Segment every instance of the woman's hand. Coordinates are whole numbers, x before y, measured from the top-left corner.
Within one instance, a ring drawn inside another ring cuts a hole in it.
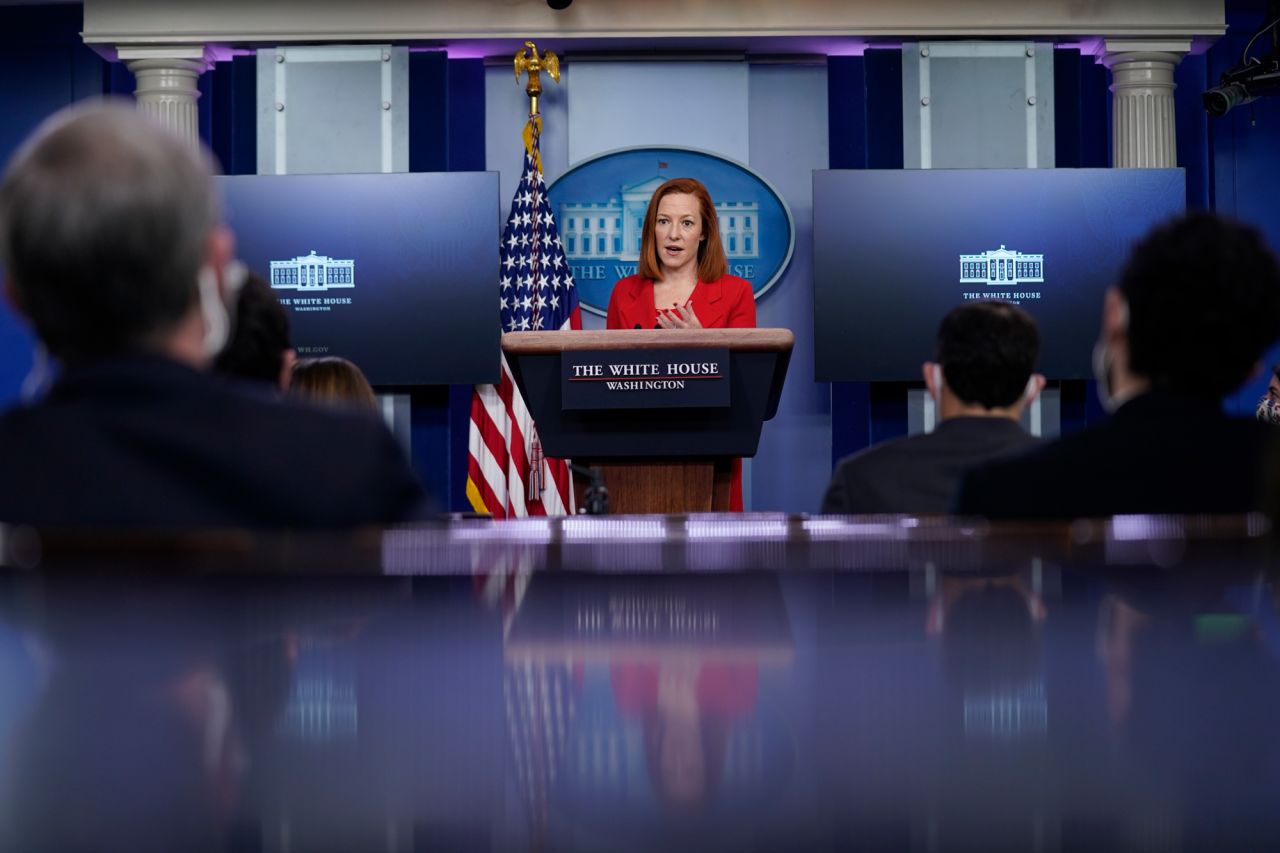
[[[703,328],[690,304],[680,308],[662,309],[657,312],[657,320],[659,328],[670,329],[699,329]]]

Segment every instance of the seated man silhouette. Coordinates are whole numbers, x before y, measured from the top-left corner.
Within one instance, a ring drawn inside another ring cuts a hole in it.
[[[0,182],[0,264],[5,268],[5,292],[51,355],[63,364],[62,374],[44,399],[0,416],[0,522],[58,526],[247,527],[339,527],[406,520],[418,513],[425,499],[422,488],[387,429],[367,417],[318,412],[243,392],[208,371],[226,340],[243,267],[234,261],[234,237],[220,221],[209,158],[204,152],[160,128],[126,105],[72,107],[47,120],[16,154]]]
[[[961,485],[957,512],[1006,519],[1066,519],[1132,513],[1239,513],[1261,508],[1260,471],[1274,429],[1258,420],[1229,418],[1222,409],[1222,399],[1262,369],[1261,358],[1280,335],[1280,267],[1257,230],[1199,211],[1158,227],[1136,245],[1117,284],[1105,296],[1100,338],[1093,352],[1099,392],[1113,416],[1103,423],[1062,438],[1020,458],[998,462],[971,473]]]
[[[877,513],[942,514],[950,511],[961,476],[970,467],[1032,447],[1038,442],[1019,425],[1022,408],[1042,390],[1045,379],[1033,373],[1039,352],[1039,332],[1033,319],[1012,304],[993,301],[968,302],[950,311],[942,320],[937,335],[936,362],[925,362],[923,372],[928,391],[937,403],[940,423],[932,433],[886,441],[841,461],[833,475],[821,508],[824,513],[872,514]]]

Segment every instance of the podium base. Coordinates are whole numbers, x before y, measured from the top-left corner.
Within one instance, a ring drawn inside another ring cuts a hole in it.
[[[677,460],[598,461],[574,459],[575,464],[598,468],[609,494],[610,514],[662,514],[728,511],[732,473],[732,457],[715,459]],[[581,476],[574,476],[576,506],[583,507],[586,482]]]

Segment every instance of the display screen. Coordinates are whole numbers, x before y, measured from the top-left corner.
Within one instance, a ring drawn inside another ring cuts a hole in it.
[[[497,173],[401,173],[340,175],[232,176],[219,178],[228,220],[236,235],[238,256],[253,270],[266,278],[290,313],[293,342],[300,357],[343,356],[359,366],[375,386],[496,382],[499,371],[498,257],[500,216]]]
[[[1104,291],[1116,281],[1130,248],[1154,225],[1177,215],[1185,207],[1185,177],[1182,169],[1013,169],[1009,170],[833,170],[814,173],[815,372],[817,381],[900,381],[921,379],[921,363],[933,358],[938,323],[949,310],[967,300],[998,299],[1014,302],[1038,320],[1042,341],[1039,370],[1052,380],[1090,378],[1090,354],[1097,336]]]

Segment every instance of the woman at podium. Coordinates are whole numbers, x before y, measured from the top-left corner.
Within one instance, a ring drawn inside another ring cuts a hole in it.
[[[659,185],[650,200],[643,225],[637,273],[616,282],[610,298],[607,313],[607,329],[653,329],[754,328],[757,322],[752,286],[743,279],[729,274],[714,204],[704,184],[692,178],[676,178]],[[742,511],[741,460],[734,460],[730,500],[730,510]]]
[[[664,183],[653,193],[644,221],[637,273],[615,283],[607,310],[607,329],[643,329],[754,328],[756,324],[755,303],[749,282],[729,274],[714,204],[704,185],[692,178],[675,178]]]

